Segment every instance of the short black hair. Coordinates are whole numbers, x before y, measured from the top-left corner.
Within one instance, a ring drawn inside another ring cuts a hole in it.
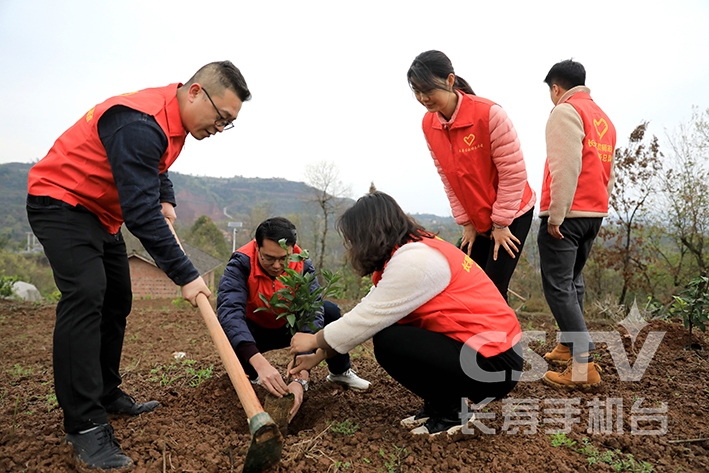
[[[214,90],[215,95],[222,96],[226,89],[232,90],[239,98],[243,102],[248,101],[251,97],[251,93],[241,72],[231,61],[225,61],[213,62],[206,65],[199,69],[185,85],[189,86],[194,83],[199,83],[204,86],[208,86],[210,90]]]
[[[555,84],[564,89],[568,90],[580,85],[585,85],[586,73],[584,66],[581,63],[568,59],[555,64],[548,73],[544,81],[550,88]]]
[[[295,246],[297,239],[297,234],[295,225],[289,220],[283,217],[272,217],[262,222],[256,229],[255,238],[259,248],[263,246],[264,239],[272,240],[277,243],[280,239],[286,239],[286,246]]]

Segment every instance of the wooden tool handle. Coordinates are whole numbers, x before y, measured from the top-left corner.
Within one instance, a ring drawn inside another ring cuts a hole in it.
[[[249,420],[258,413],[264,412],[263,408],[252,387],[237,357],[216,316],[206,295],[200,293],[197,297],[197,303],[204,320],[223,363],[235,389]]]
[[[198,306],[222,361],[225,367],[247,416],[249,420],[257,414],[263,412],[265,412],[253,389],[228,339],[223,330],[213,309],[206,295],[200,292],[196,299]],[[168,225],[180,247],[185,251],[170,221],[166,219]]]

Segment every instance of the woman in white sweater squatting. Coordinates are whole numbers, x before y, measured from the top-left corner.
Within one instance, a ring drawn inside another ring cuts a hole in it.
[[[414,428],[411,433],[435,435],[444,432],[451,434],[461,429],[466,412],[466,398],[474,403],[505,397],[514,387],[521,374],[523,363],[519,342],[522,333],[516,317],[492,282],[471,258],[453,245],[436,237],[404,213],[392,197],[378,191],[361,198],[339,218],[338,229],[344,240],[350,262],[357,273],[363,276],[372,275],[374,286],[356,307],[316,334],[297,333],[291,340],[291,354],[316,350],[315,354],[298,356],[293,373],[316,366],[319,362],[338,353],[345,353],[372,337],[376,359],[389,375],[423,400],[422,411],[403,420],[402,425]]]

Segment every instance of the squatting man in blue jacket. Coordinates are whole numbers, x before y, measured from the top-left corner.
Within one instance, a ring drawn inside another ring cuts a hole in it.
[[[270,364],[262,354],[270,350],[289,347],[292,336],[284,318],[277,319],[277,315],[270,311],[255,312],[257,308],[266,306],[259,297],[259,291],[268,299],[283,286],[276,278],[284,273],[286,256],[293,253],[299,254],[301,250],[296,244],[297,235],[295,226],[286,218],[276,217],[265,220],[258,226],[253,240],[233,253],[219,284],[217,307],[219,321],[251,382],[262,386],[278,398],[292,391],[295,397],[294,406],[290,413],[289,423],[302,404],[304,393],[308,388],[309,372],[304,370],[287,386],[279,371]],[[327,360],[330,373],[326,379],[355,390],[366,390],[371,386],[369,382],[357,376],[351,368],[350,357],[346,352]],[[316,315],[314,326],[319,329],[341,317],[340,308],[330,301],[324,301],[322,313]],[[302,274],[316,272],[310,259],[298,262],[290,262],[288,267]],[[284,238],[288,251],[284,250],[277,242]],[[319,286],[315,279],[311,291]]]

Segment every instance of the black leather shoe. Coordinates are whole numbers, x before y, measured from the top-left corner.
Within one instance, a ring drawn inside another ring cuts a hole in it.
[[[76,460],[80,469],[122,470],[126,470],[133,467],[133,460],[124,454],[114,436],[113,429],[109,424],[103,424],[90,431],[82,434],[67,434],[66,441],[73,446]]]
[[[149,401],[141,404],[137,403],[134,398],[121,391],[120,395],[113,401],[104,405],[105,408],[108,413],[122,415],[135,416],[155,410],[159,405],[159,401]]]

